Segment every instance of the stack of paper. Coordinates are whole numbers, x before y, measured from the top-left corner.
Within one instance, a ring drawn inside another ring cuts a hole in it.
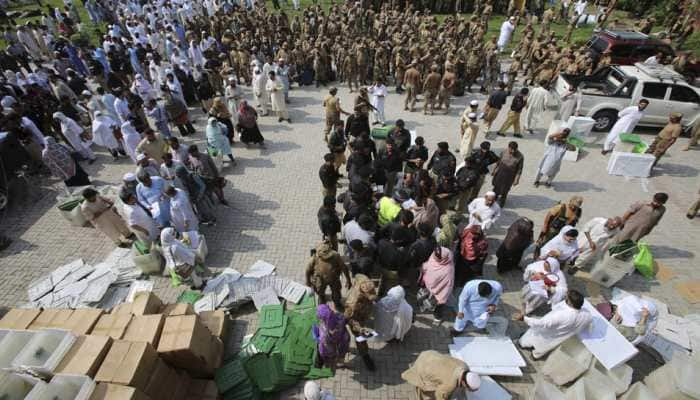
[[[513,376],[523,376],[521,369],[527,365],[525,361],[509,337],[488,337],[457,337],[453,338],[454,344],[448,346],[451,356],[464,361],[472,372],[484,375]]]
[[[28,296],[32,307],[55,308],[79,308],[86,307],[109,308],[124,301],[129,293],[129,286],[141,276],[141,271],[134,265],[129,249],[117,248],[108,255],[104,261],[94,266],[90,266],[79,259],[60,267],[29,285]]]

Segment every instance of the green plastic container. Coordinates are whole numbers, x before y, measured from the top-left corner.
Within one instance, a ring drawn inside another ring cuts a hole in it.
[[[385,140],[388,135],[395,127],[394,125],[388,125],[384,127],[378,127],[372,128],[371,133],[371,137],[374,139],[378,139]]]
[[[639,154],[645,154],[649,146],[645,143],[641,142],[636,144],[635,145],[632,150],[632,153]]]
[[[639,135],[626,133],[621,133],[620,135],[620,139],[622,142],[633,143],[642,143],[641,137]]]
[[[83,199],[74,199],[61,204],[57,206],[61,211],[71,211],[82,203]]]
[[[585,146],[585,142],[579,138],[575,137],[568,137],[567,139],[567,143],[572,145],[579,149]]]

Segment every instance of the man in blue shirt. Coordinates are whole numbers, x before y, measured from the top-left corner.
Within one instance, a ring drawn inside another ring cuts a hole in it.
[[[484,329],[490,317],[495,311],[503,291],[502,286],[499,282],[490,280],[470,280],[464,287],[459,297],[458,306],[458,312],[451,335],[457,335],[463,332],[469,322],[477,329]]]

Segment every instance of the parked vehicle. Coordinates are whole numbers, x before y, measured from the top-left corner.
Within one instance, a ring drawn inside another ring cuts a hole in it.
[[[561,74],[557,80],[553,91],[562,96],[570,84],[578,84],[582,95],[580,114],[596,120],[594,131],[609,131],[617,120],[617,115],[623,108],[637,104],[643,97],[651,102],[646,110],[645,115],[638,125],[652,127],[661,127],[665,125],[671,112],[683,113],[682,124],[685,130],[700,122],[700,89],[690,85],[680,74],[665,66],[637,63],[632,66],[609,66],[600,69],[590,76],[582,76]]]
[[[633,65],[638,62],[643,62],[649,58],[658,54],[662,53],[669,63],[674,58],[676,54],[673,48],[668,44],[660,40],[639,32],[633,31],[617,31],[603,30],[595,33],[586,46],[596,64],[605,51],[609,51],[611,58],[611,64],[622,65]],[[700,75],[700,64],[696,61],[689,61],[685,70],[686,79],[691,82]]]

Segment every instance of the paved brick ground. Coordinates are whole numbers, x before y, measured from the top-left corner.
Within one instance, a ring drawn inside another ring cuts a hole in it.
[[[262,118],[260,127],[269,144],[266,150],[237,146],[233,149],[239,166],[224,170],[232,184],[225,189],[233,207],[217,209],[219,224],[203,229],[210,246],[209,266],[213,268],[233,267],[243,271],[257,259],[263,259],[277,265],[279,273],[301,281],[308,252],[319,238],[315,215],[321,199],[317,174],[325,148],[322,140],[323,110],[320,104],[327,91],[310,88],[291,91],[291,116],[293,124],[277,124],[273,117]],[[591,146],[577,163],[565,162],[552,190],[532,187],[535,167],[543,151],[544,128],[552,117],[545,115],[541,131],[518,140],[525,155],[525,171],[520,186],[515,188],[493,234],[492,253],[510,223],[520,215],[528,216],[541,226],[544,211],[557,201],[564,201],[575,194],[584,196],[583,220],[599,216],[621,215],[631,202],[648,199],[656,190],[670,193],[667,213],[657,228],[647,239],[657,260],[675,274],[664,281],[648,281],[637,275],[625,279],[619,286],[626,290],[650,295],[668,303],[672,312],[682,315],[699,309],[698,305],[689,304],[673,289],[676,283],[695,278],[693,263],[700,246],[698,239],[700,221],[689,221],[683,215],[698,191],[698,151],[680,152],[688,139],[681,139],[662,161],[654,176],[648,179],[613,177],[606,174],[606,161],[599,153],[600,145]],[[89,262],[97,262],[114,247],[103,235],[93,229],[72,227],[59,215],[54,198],[61,189],[55,182],[39,181],[18,197],[0,229],[14,240],[12,246],[0,254],[0,267],[4,279],[0,280],[0,305],[15,305],[26,301],[27,283],[64,263],[80,257]],[[332,390],[338,399],[413,399],[413,388],[402,382],[400,375],[422,350],[431,349],[447,352],[449,324],[435,325],[428,316],[419,315],[415,325],[402,344],[373,345],[372,355],[377,360],[378,372],[369,375],[352,353],[348,358],[348,369],[339,370],[336,377],[322,382],[323,386]],[[456,98],[449,115],[424,116],[420,113],[404,112],[402,98],[393,93],[387,99],[386,112],[388,119],[404,118],[409,129],[417,129],[432,151],[438,141],[447,140],[454,149],[458,144],[459,113],[470,99],[485,100],[479,95]],[[124,160],[115,163],[102,151],[97,163],[86,168],[97,183],[116,183],[132,166]],[[517,291],[521,285],[519,274],[496,275],[492,256],[486,264],[487,276],[501,280],[507,291],[502,312],[508,316],[517,305]],[[517,396],[527,399],[538,364],[530,363],[523,378],[498,380]],[[255,328],[251,313],[242,312],[237,316],[231,341],[235,342]],[[577,277],[572,284],[595,298],[609,293]],[[173,301],[180,291],[169,288],[166,279],[157,279],[156,291],[167,301]],[[632,361],[639,369],[638,378],[656,365],[644,354]],[[281,398],[300,398],[300,386],[283,394]],[[508,333],[515,337],[522,332],[522,325],[512,323]],[[493,140],[495,150],[503,149],[511,138]],[[343,88],[340,95],[344,104],[352,104],[352,96]],[[203,120],[199,117],[197,143],[203,138]],[[499,127],[505,117],[503,113],[493,126]]]

